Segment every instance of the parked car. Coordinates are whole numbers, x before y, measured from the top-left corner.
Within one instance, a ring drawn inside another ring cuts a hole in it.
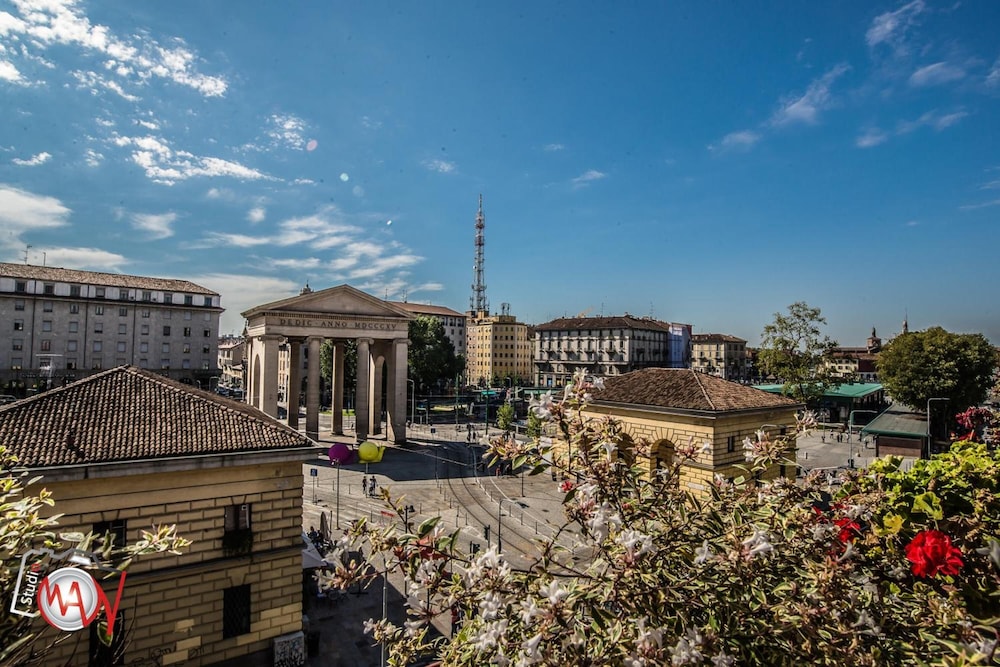
[[[0,395],[0,405],[4,405],[12,403],[18,400],[15,396],[11,395]]]

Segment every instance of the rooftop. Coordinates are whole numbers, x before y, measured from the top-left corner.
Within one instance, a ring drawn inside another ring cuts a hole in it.
[[[452,317],[457,317],[465,319],[466,315],[453,310],[444,306],[440,306],[428,304],[424,304],[402,301],[388,301],[392,304],[415,314],[425,314]]]
[[[120,366],[0,408],[0,442],[27,467],[46,467],[278,450],[315,447],[312,441],[251,407],[135,367]]]
[[[704,333],[702,334],[692,334],[692,343],[697,343],[714,341],[718,341],[730,343],[746,343],[746,340],[731,335],[715,333]]]
[[[624,316],[592,317],[558,318],[543,324],[536,325],[535,331],[595,329],[639,329],[663,331],[669,331],[670,323],[648,318],[639,318],[629,315]]]
[[[927,432],[927,419],[925,414],[921,412],[914,412],[906,406],[898,405],[893,405],[873,419],[869,424],[865,425],[862,429],[862,434],[891,435],[913,437],[925,437]]]
[[[877,392],[883,390],[883,385],[876,383],[846,383],[830,387],[823,395],[829,397],[850,398],[861,398]],[[760,385],[754,385],[755,388],[770,393],[779,394],[783,392],[784,385],[780,384],[764,384]]]
[[[751,387],[687,369],[650,368],[631,372],[620,376],[605,379],[604,389],[593,392],[594,404],[613,403],[699,411],[718,412],[779,408],[792,408],[801,404],[792,399],[758,390]]]
[[[88,271],[12,263],[0,263],[0,277],[19,279],[80,284],[90,284],[113,287],[142,289],[218,296],[218,293],[186,280],[135,276],[129,275]]]

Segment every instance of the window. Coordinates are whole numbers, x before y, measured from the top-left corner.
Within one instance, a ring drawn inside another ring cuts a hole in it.
[[[191,363],[189,359],[183,359],[182,362],[182,369],[186,370],[191,368]]]
[[[103,333],[103,323],[101,322],[95,322],[94,331],[96,333]]]
[[[70,285],[70,296],[78,298],[81,296],[81,287],[78,285]]]
[[[211,296],[208,296],[204,297],[204,306],[212,306],[212,298]]]
[[[116,346],[117,352],[124,353],[126,350],[126,342],[122,341],[119,341]]]
[[[20,293],[25,293],[27,290],[26,281],[15,281],[15,292]]]
[[[24,330],[24,325],[23,320],[19,320],[15,319],[13,323],[13,329],[16,331],[20,331]]]
[[[210,370],[210,366],[208,361],[203,361],[201,366],[202,370]]]
[[[91,370],[101,370],[103,367],[103,362],[102,358],[98,357],[92,358]]]
[[[149,346],[148,342],[141,342],[140,345],[140,352],[143,353],[148,353]]]
[[[209,345],[205,345],[203,346],[202,347],[202,354],[206,355],[210,354],[210,347]]]
[[[190,337],[191,335],[191,328],[189,327],[184,327],[183,329],[183,333],[184,337]]]
[[[106,298],[105,297],[105,288],[103,287],[98,287],[96,288],[95,289],[95,298],[102,299]]]
[[[100,305],[94,307],[94,314],[97,315],[103,315],[104,311],[104,307]]]
[[[161,358],[160,366],[161,370],[166,370],[170,369],[170,359],[168,358]]]
[[[223,639],[250,633],[251,605],[251,585],[245,584],[238,586],[223,589]]]
[[[79,304],[73,303],[69,305],[69,311],[71,314],[75,314],[79,313]]]
[[[150,316],[150,310],[148,309],[142,309],[141,313],[141,317],[144,318],[149,318]]]
[[[182,352],[185,354],[189,354],[191,351],[191,347],[190,343],[184,343],[182,348]]]
[[[210,338],[211,336],[211,330],[209,329],[204,329],[203,332],[203,336],[206,338]]]
[[[148,359],[146,358],[141,358],[139,362],[139,367],[144,369],[148,368]]]
[[[98,522],[93,524],[92,531],[95,536],[102,537],[106,534],[110,534],[113,539],[114,546],[122,546],[126,544],[127,532],[127,522],[123,519]]]
[[[50,283],[45,283],[43,289],[43,293],[46,295],[54,295],[54,284]]]
[[[52,321],[50,320],[43,320],[42,325],[42,331],[47,332],[51,332],[52,330]]]
[[[12,344],[12,349],[15,350],[22,350],[23,348],[23,339],[13,339]]]
[[[128,315],[128,311],[127,307],[119,307],[118,312],[120,317],[124,317]]]
[[[190,311],[184,311],[184,315],[183,319],[186,320],[191,320],[192,318],[192,312]]]
[[[168,343],[163,343],[161,347],[161,352],[164,354],[169,354],[170,352],[170,344]]]
[[[23,359],[18,357],[11,357],[11,370],[21,370],[22,368]]]
[[[152,300],[152,296],[150,291],[142,291],[141,300],[145,302],[148,302]]]
[[[171,327],[168,325],[164,325],[163,328],[163,335],[166,336],[170,336],[171,332]]]
[[[119,290],[119,300],[128,300],[129,296],[128,290],[124,289],[120,289],[122,290]]]
[[[224,530],[222,542],[224,554],[228,556],[249,554],[252,549],[253,536],[251,523],[252,505],[244,503],[226,506],[224,517]]]
[[[77,359],[72,357],[71,358],[67,358],[66,363],[66,370],[75,370],[77,367]]]
[[[95,341],[93,342],[93,346],[92,348],[94,352],[101,352],[102,350],[102,341]]]
[[[53,302],[51,301],[43,301],[43,312],[52,312],[53,310]]]
[[[163,295],[163,303],[168,304],[172,303],[172,293],[166,292]]]
[[[74,340],[68,340],[67,343],[67,351],[74,352],[72,351],[77,351],[78,341]]]
[[[14,309],[17,311],[23,311],[25,308],[25,303],[23,299],[17,299],[16,301],[15,299]]]
[[[727,452],[731,453],[735,451],[736,446],[736,442],[737,436],[733,435],[729,435],[727,439]]]
[[[127,324],[121,322],[118,326],[118,334],[123,335],[127,334]]]
[[[51,351],[51,339],[42,339],[40,342],[40,351],[47,352]]]
[[[191,295],[185,295],[184,298],[184,305],[193,305],[193,296]]]

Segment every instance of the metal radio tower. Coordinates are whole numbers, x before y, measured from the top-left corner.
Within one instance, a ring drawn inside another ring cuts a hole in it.
[[[479,207],[476,219],[475,253],[473,295],[470,299],[470,309],[475,313],[484,312],[488,314],[489,308],[486,296],[486,286],[484,282],[484,249],[485,243],[484,238],[485,218],[482,203],[482,194],[479,198]]]

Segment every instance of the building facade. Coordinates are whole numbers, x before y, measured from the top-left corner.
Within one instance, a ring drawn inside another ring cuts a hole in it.
[[[532,350],[529,336],[530,329],[526,324],[518,322],[515,316],[509,314],[509,305],[504,303],[500,315],[490,315],[485,312],[469,313],[466,365],[466,383],[476,386],[500,386],[510,380],[511,386],[521,386],[532,383]]]
[[[222,311],[219,294],[189,281],[103,273],[0,262],[0,326],[8,327],[5,336],[0,337],[0,386],[6,386],[5,392],[23,396],[28,390],[52,386],[116,366],[133,365],[208,388],[211,377],[217,376],[219,319]]]
[[[648,318],[637,318],[627,314],[623,316],[560,318],[535,327],[534,344],[534,378],[536,386],[551,387],[565,386],[578,371],[597,377],[613,377],[644,368],[656,367],[671,368],[688,368],[691,363],[691,325],[663,322]]]
[[[425,316],[434,318],[441,322],[445,335],[452,344],[456,355],[465,355],[467,342],[467,316],[449,308],[435,305],[393,301],[393,305],[406,310],[416,316]]]
[[[691,368],[697,371],[730,380],[740,382],[749,381],[749,374],[746,341],[737,337],[725,334],[711,333],[692,335],[692,347]]]
[[[837,347],[833,349],[830,359],[824,362],[834,376],[845,380],[858,381],[866,383],[878,383],[877,362],[882,343],[881,338],[877,337],[876,329],[873,327],[864,347]]]
[[[242,337],[230,336],[220,338],[218,346],[218,364],[219,374],[218,385],[230,389],[244,389],[244,368],[245,342]]]
[[[201,666],[237,659],[246,665],[272,664],[275,645],[297,642],[302,649],[302,463],[318,451],[309,439],[247,407],[136,367],[118,367],[0,408],[0,441],[53,494],[60,532],[111,533],[118,543],[134,544],[157,526],[176,525],[177,534],[192,542],[181,554],[163,553],[140,557],[130,565],[123,586],[112,648],[103,648],[93,627],[77,631],[78,638],[60,643],[38,664],[49,665],[144,664]],[[56,633],[39,618],[35,620],[45,642]],[[98,576],[113,602],[116,580],[110,586]]]

